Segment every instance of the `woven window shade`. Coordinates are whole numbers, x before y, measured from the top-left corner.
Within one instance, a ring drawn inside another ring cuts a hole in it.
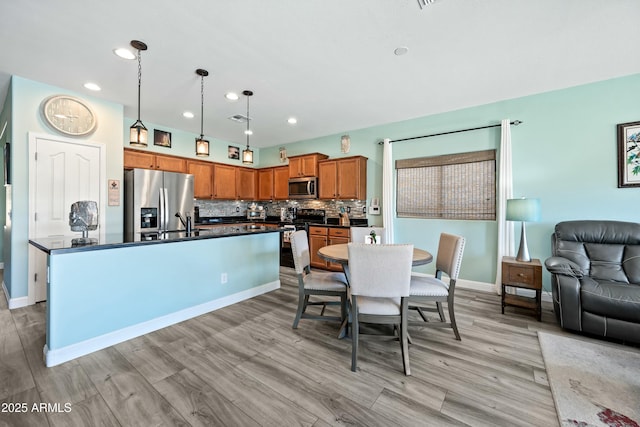
[[[397,216],[402,217],[436,218],[444,219],[495,220],[496,213],[495,202],[495,149],[487,151],[396,161],[397,175]]]

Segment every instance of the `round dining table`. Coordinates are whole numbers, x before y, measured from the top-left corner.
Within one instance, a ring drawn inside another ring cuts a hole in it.
[[[348,244],[344,243],[345,244],[336,244],[323,247],[318,250],[319,257],[327,261],[341,264],[343,268],[348,265]],[[413,254],[413,260],[412,265],[415,266],[424,265],[433,261],[433,257],[430,252],[414,247]]]
[[[348,244],[336,244],[323,247],[318,250],[318,256],[327,261],[337,263],[341,265],[346,277],[347,283],[349,283],[350,277],[348,263]],[[413,252],[413,266],[425,265],[433,261],[433,257],[430,252],[414,247]],[[345,319],[340,328],[338,338],[344,338],[346,335],[348,319]]]

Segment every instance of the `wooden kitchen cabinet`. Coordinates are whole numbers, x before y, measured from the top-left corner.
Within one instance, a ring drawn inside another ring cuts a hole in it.
[[[318,250],[323,247],[327,246],[328,238],[328,232],[327,227],[310,226],[308,230],[309,243],[310,257],[310,266],[323,269],[327,269],[328,262],[319,257]]]
[[[237,185],[236,183],[236,195],[238,199],[245,200],[255,200],[257,196],[257,170],[249,168],[239,167],[236,170]]]
[[[328,262],[319,257],[318,250],[323,247],[328,245],[348,243],[350,239],[350,232],[349,228],[314,226],[309,226],[309,242],[311,265],[313,267],[335,271],[342,271],[342,266],[336,263]]]
[[[329,156],[319,153],[313,153],[305,155],[289,157],[289,178],[310,177],[318,177],[318,163],[320,160],[327,159]]]
[[[182,173],[187,173],[186,159],[178,157],[161,155],[155,155],[156,169],[166,171]]]
[[[344,244],[349,243],[350,239],[350,228],[328,228],[328,245],[340,244]],[[327,269],[335,271],[343,271],[341,264],[331,262],[327,262]]]
[[[173,172],[186,173],[187,171],[186,159],[181,157],[156,154],[139,150],[129,149],[125,148],[123,157],[125,169],[141,168],[146,169],[153,169]]]
[[[214,163],[213,186],[213,199],[231,200],[235,200],[237,195],[236,170],[235,166]]]
[[[211,199],[213,196],[213,163],[200,161],[187,161],[187,173],[194,175],[194,198],[199,199]]]
[[[289,171],[287,166],[282,166],[280,167],[275,167],[258,170],[258,200],[284,200],[288,199],[288,189]]]
[[[362,200],[366,199],[367,163],[367,158],[362,156],[354,156],[332,160],[326,160],[320,161],[318,165],[319,175],[319,199],[351,199]]]
[[[151,153],[128,149],[124,148],[124,168],[127,169],[141,168],[146,169],[155,169],[155,155]]]
[[[258,200],[265,201],[272,200],[274,197],[274,168],[266,168],[258,171]]]
[[[287,166],[283,166],[274,168],[274,200],[287,200],[289,197],[288,191],[289,170]]]

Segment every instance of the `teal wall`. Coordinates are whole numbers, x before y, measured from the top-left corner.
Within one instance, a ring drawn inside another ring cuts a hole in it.
[[[3,226],[3,234],[0,240],[0,259],[4,266],[4,277],[11,274],[11,264],[10,251],[3,249],[9,246],[10,242],[11,222],[7,216],[8,210],[11,205],[8,197],[11,193],[10,186],[3,186],[0,189],[0,222]],[[12,103],[11,82],[0,114],[0,134],[4,127],[4,133],[0,139],[0,147],[4,147],[4,144],[11,143],[12,127]],[[11,293],[11,287],[9,281],[3,280],[7,293]],[[0,157],[4,166],[4,151],[0,149]]]
[[[123,106],[97,99],[82,93],[77,93],[21,78],[13,75],[9,95],[12,99],[11,117],[12,129],[11,154],[12,184],[11,189],[12,223],[10,233],[10,246],[4,248],[4,259],[11,259],[11,268],[5,271],[4,278],[12,299],[26,297],[28,290],[27,277],[28,273],[29,193],[29,168],[28,150],[30,133],[57,135],[44,122],[40,113],[43,100],[55,94],[67,94],[87,100],[95,111],[98,118],[98,127],[94,133],[86,137],[73,139],[106,144],[107,167],[106,178],[122,180],[123,161],[121,140],[123,131]],[[102,213],[106,218],[106,233],[120,233],[123,227],[122,198],[119,206],[100,207]]]
[[[397,139],[499,123],[502,118],[523,120],[523,125],[511,127],[512,136],[514,196],[540,197],[542,209],[541,222],[527,224],[529,247],[532,257],[543,260],[550,255],[550,236],[556,222],[578,219],[607,219],[640,222],[640,188],[617,188],[617,151],[616,124],[640,120],[640,106],[637,95],[640,91],[640,74],[629,76],[405,121],[360,130],[344,131],[351,136],[351,153],[368,156],[368,199],[381,196],[382,181],[381,174],[382,148],[376,143],[384,138]],[[464,235],[468,240],[461,271],[462,279],[493,284],[496,273],[497,226],[495,221],[464,221],[394,218],[396,242],[409,242],[432,251],[436,251],[439,234],[444,231]],[[393,160],[453,153],[500,148],[500,127],[393,144]],[[340,158],[340,133],[322,138],[285,145],[288,155],[316,151]],[[261,150],[262,166],[279,164],[277,147]],[[381,225],[382,218],[369,216],[370,222]],[[549,274],[544,272],[544,287],[549,290]],[[434,264],[418,269],[424,272],[433,272]],[[516,248],[519,241],[519,224],[516,228]]]

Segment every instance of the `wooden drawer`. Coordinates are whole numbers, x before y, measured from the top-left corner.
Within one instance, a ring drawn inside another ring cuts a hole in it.
[[[503,276],[502,280],[505,285],[515,285],[522,288],[541,289],[541,266],[539,262],[531,264],[511,261],[512,262],[503,262],[502,267],[503,271],[502,272]]]
[[[351,231],[347,228],[329,228],[329,236],[349,238],[350,232]]]
[[[309,234],[312,235],[321,235],[326,236],[328,233],[327,228],[325,227],[310,226],[309,229]]]

